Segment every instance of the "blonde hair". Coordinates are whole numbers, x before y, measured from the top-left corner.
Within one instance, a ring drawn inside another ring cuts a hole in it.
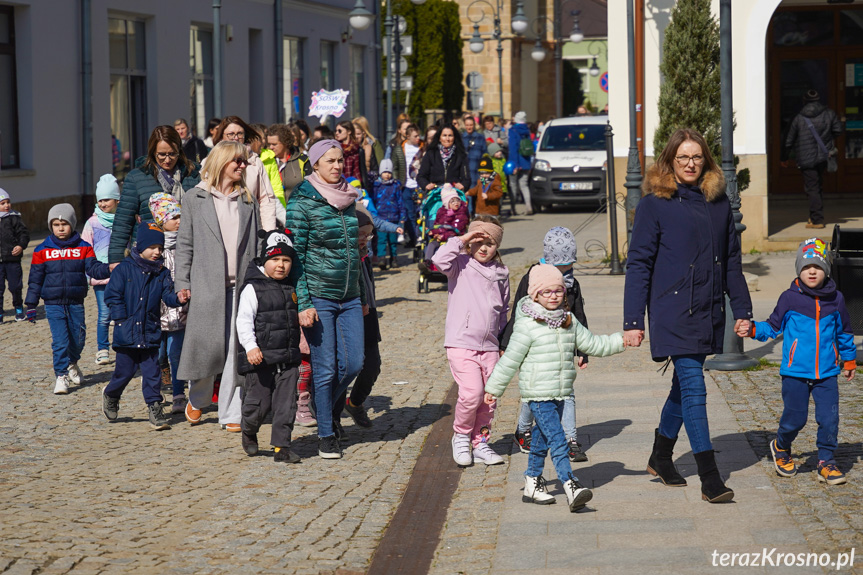
[[[363,116],[356,116],[352,121],[354,125],[359,127],[365,135],[373,144],[377,141],[371,133],[370,126],[368,120]]]
[[[227,140],[222,140],[212,149],[207,156],[201,176],[201,181],[214,188],[219,189],[222,173],[227,165],[237,157],[241,157],[248,161],[249,155],[246,146],[239,142]],[[252,201],[251,195],[248,190],[245,183],[245,173],[243,173],[239,182],[234,184],[234,188],[242,188],[248,201]]]

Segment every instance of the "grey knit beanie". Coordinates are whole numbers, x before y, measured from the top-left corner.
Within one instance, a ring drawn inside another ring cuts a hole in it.
[[[804,267],[813,264],[819,266],[825,273],[828,277],[830,274],[830,256],[825,242],[817,238],[812,238],[800,243],[796,256],[795,267],[798,278]]]
[[[51,227],[53,220],[58,219],[65,221],[71,224],[73,231],[77,226],[77,219],[74,207],[68,203],[56,204],[49,210],[48,217],[48,226]]]
[[[577,246],[575,238],[572,232],[568,229],[564,227],[553,227],[546,234],[543,242],[544,252],[542,263],[558,266],[559,265],[569,265],[577,262]]]

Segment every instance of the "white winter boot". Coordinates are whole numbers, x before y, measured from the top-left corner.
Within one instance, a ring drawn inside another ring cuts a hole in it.
[[[585,507],[586,503],[592,499],[592,494],[591,490],[585,487],[576,479],[571,476],[569,480],[563,483],[563,487],[566,494],[571,513],[575,512]]]
[[[542,476],[536,477],[525,476],[525,484],[522,501],[526,503],[533,503],[541,505],[547,505],[556,503],[555,497],[549,494],[547,490],[546,481]]]

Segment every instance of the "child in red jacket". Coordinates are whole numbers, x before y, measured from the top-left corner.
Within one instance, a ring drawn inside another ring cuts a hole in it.
[[[470,223],[470,218],[467,204],[461,200],[456,189],[449,184],[444,184],[441,193],[442,206],[438,209],[433,226],[429,233],[431,239],[425,249],[426,264],[433,257],[438,248],[450,238],[465,234]]]

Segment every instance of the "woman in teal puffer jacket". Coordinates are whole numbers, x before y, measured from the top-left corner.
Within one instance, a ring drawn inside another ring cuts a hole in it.
[[[557,475],[563,486],[571,511],[580,510],[592,497],[590,490],[583,486],[573,474],[568,455],[568,445],[561,421],[565,399],[572,393],[577,370],[574,363],[576,349],[590,356],[608,356],[624,351],[624,341],[621,333],[604,336],[595,335],[579,323],[564,305],[566,288],[563,276],[554,265],[540,264],[533,267],[529,273],[528,296],[521,299],[515,307],[514,329],[506,350],[495,367],[485,387],[487,404],[500,397],[520,367],[519,384],[522,400],[527,403],[534,415],[535,420],[527,469],[525,473],[524,502],[540,504],[555,503],[554,497],[547,493],[545,480],[542,476],[544,461],[550,450]]]
[[[153,222],[153,217],[149,207],[149,199],[154,193],[163,192],[169,194],[181,201],[185,192],[195,187],[200,181],[198,166],[184,155],[181,138],[172,126],[163,125],[155,127],[149,139],[147,156],[139,158],[136,162],[136,167],[124,179],[120,200],[115,214],[108,254],[108,262],[113,265],[124,260],[133,230],[138,223],[137,217],[144,222]]]
[[[340,439],[344,439],[344,432],[339,422],[342,406],[337,401],[362,369],[364,359],[363,314],[368,313],[361,276],[357,218],[355,205],[359,195],[343,176],[344,160],[341,145],[334,140],[322,140],[313,145],[308,154],[313,173],[297,186],[291,194],[286,207],[286,227],[292,234],[299,264],[292,268],[291,277],[296,287],[301,324],[310,347],[313,379],[312,398],[317,418],[320,456],[329,459],[341,458]]]

